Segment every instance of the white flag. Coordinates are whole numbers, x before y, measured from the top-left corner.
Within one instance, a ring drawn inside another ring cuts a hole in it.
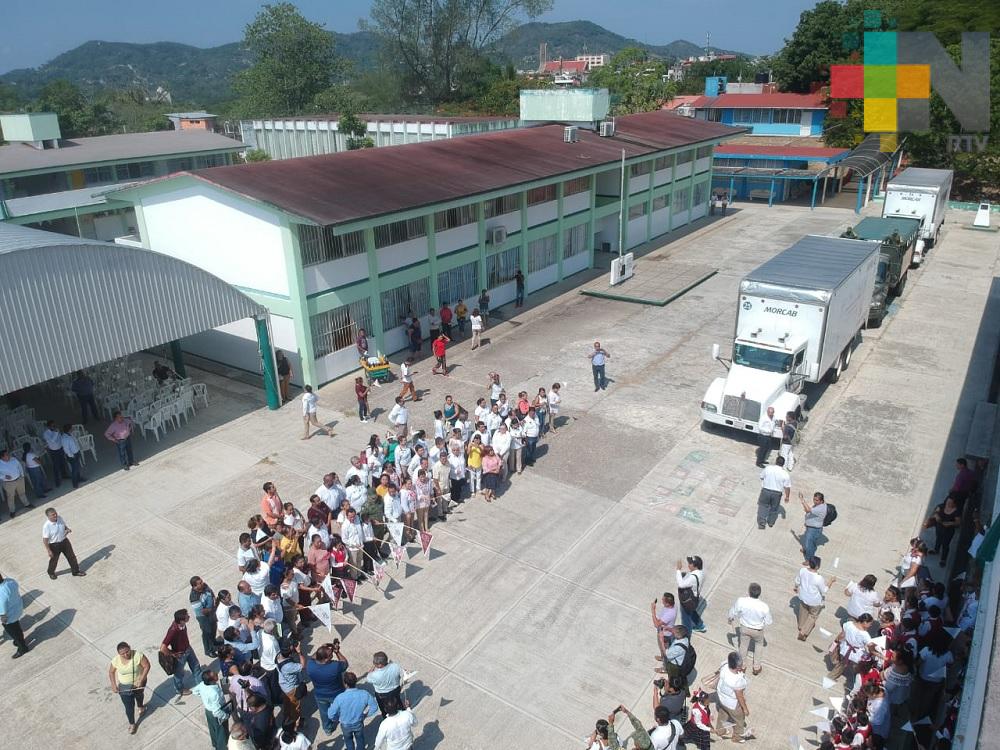
[[[829,709],[823,708],[818,708],[810,711],[812,715],[825,719],[830,718],[830,713]]]
[[[332,621],[331,608],[329,603],[322,604],[312,605],[309,608],[312,613],[328,628],[328,632],[332,632]]]
[[[825,676],[822,679],[822,684],[823,688],[828,689],[833,689],[837,684],[835,681]]]
[[[404,524],[396,522],[398,523],[388,523],[386,524],[392,538],[397,546],[403,546],[403,540]]]
[[[334,590],[329,576],[325,576],[321,582],[321,587],[328,597],[331,603],[335,603],[338,598]]]

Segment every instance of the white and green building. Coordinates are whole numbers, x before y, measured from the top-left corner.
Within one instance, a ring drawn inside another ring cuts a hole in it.
[[[613,130],[570,129],[555,123],[447,140],[219,168],[179,174],[118,190],[113,199],[133,204],[142,246],[192,262],[225,280],[269,308],[272,342],[291,356],[297,383],[323,384],[358,368],[354,342],[358,329],[365,328],[380,351],[390,353],[406,347],[402,318],[412,311],[425,317],[429,309],[464,299],[472,309],[481,289],[489,289],[493,307],[513,300],[515,271],[523,269],[528,295],[593,266],[595,249],[637,246],[704,216],[708,209],[713,145],[741,130],[660,111],[618,118]],[[255,372],[259,366],[254,326],[238,323],[184,340],[184,350]]]

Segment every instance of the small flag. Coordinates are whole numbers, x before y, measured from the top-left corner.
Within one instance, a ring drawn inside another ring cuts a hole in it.
[[[824,689],[833,689],[837,685],[836,681],[824,676],[822,679],[822,685]]]
[[[831,722],[827,721],[821,721],[816,723],[817,731],[820,733],[825,732],[829,732],[831,729]]]
[[[825,637],[832,637],[833,633],[821,627],[819,629],[821,634]]]
[[[328,632],[332,632],[332,617],[330,603],[325,603],[323,604],[311,605],[309,608],[312,613],[328,628]]]
[[[884,651],[886,647],[886,636],[883,635],[876,638],[871,639],[871,642],[875,644],[877,648]]]
[[[843,708],[844,702],[844,698],[839,698],[829,697],[829,700],[834,711],[839,713]]]
[[[900,730],[907,732],[913,732],[913,728],[912,723],[908,722],[902,726]]]
[[[913,723],[914,726],[925,725],[930,725],[933,723],[930,717],[925,717]]]
[[[399,565],[404,559],[405,553],[404,549],[400,546],[393,544],[391,547],[392,556],[396,563],[397,570]]]
[[[961,632],[961,628],[949,627],[944,627],[945,631],[953,638],[957,637],[957,635]]]
[[[332,601],[332,607],[336,609],[342,597],[342,589],[338,586],[334,591],[334,597]]]
[[[404,524],[396,522],[397,523],[388,523],[386,524],[392,538],[396,545],[401,546],[403,545],[403,540]]]
[[[839,567],[839,557],[838,557],[834,559],[833,566],[835,569]]]
[[[354,579],[348,578],[344,578],[341,582],[348,600],[354,603],[354,597],[357,585],[357,583]]]
[[[967,575],[965,571],[963,571],[963,572],[954,577],[953,580],[956,581],[965,580],[965,579]]]
[[[321,582],[321,587],[328,597],[331,602],[336,606],[337,596],[338,596],[332,584],[330,577],[326,575]]]
[[[411,681],[413,677],[417,674],[417,670],[409,672],[404,669],[401,680],[401,684],[405,684]]]
[[[429,557],[429,551],[431,543],[432,538],[432,534],[428,532],[421,530],[419,533],[420,542],[422,550],[425,555],[425,557]]]
[[[375,586],[377,587],[381,581],[385,578],[386,574],[385,568],[386,566],[382,563],[374,563],[374,577],[373,581]]]
[[[823,719],[828,719],[830,714],[829,709],[823,708],[818,708],[810,711],[811,715],[819,717]]]

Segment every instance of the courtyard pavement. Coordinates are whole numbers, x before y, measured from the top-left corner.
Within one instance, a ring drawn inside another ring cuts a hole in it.
[[[725,614],[751,581],[759,582],[774,614],[761,676],[751,677],[747,695],[758,748],[787,748],[793,736],[805,747],[816,744],[814,708],[840,692],[822,688],[823,652],[837,629],[846,582],[874,572],[880,591],[930,504],[943,498],[977,401],[985,398],[998,336],[997,235],[964,230],[972,215],[951,212],[940,244],[916,272],[880,330],[868,331],[841,383],[814,389],[793,480],[794,491],[822,490],[840,511],[820,551],[824,572],[840,578],[810,642],[797,642],[791,583],[798,568],[802,513],[794,501],[773,530],[757,531],[754,521],[758,482],[750,440],[699,423],[699,399],[722,367],[710,359],[711,344],[731,341],[738,278],[806,233],[837,233],[858,218],[843,209],[752,206],[700,225],[640,259],[637,266],[674,263],[719,268],[716,276],[664,308],[583,297],[575,287],[595,285],[583,275],[541,295],[543,302],[519,311],[505,307],[480,351],[470,352],[467,340],[451,346],[451,377],[433,376],[427,359],[417,363],[415,381],[423,399],[412,407],[411,428],[432,428],[432,413],[449,393],[470,410],[486,392],[487,372],[498,369],[509,394],[565,381],[559,433],[541,443],[537,465],[513,480],[496,502],[469,501],[434,531],[433,552],[426,560],[415,545],[384,595],[366,583],[334,621],[353,669],[364,672],[377,649],[417,674],[407,691],[419,721],[418,749],[577,748],[599,719],[623,702],[650,724],[655,643],[648,603],[665,591],[675,591],[675,561],[693,553],[705,558],[705,635],[695,635],[699,674],[714,671],[734,644]],[[28,600],[25,623],[33,651],[15,662],[9,640],[0,645],[0,733],[21,748],[209,748],[202,706],[194,695],[178,703],[154,656],[174,610],[188,606],[188,578],[197,573],[215,589],[236,589],[235,540],[259,505],[261,484],[270,480],[301,509],[327,470],[343,473],[371,433],[383,434],[397,383],[374,391],[375,424],[358,424],[350,377],[320,389],[320,416],[337,434],[302,442],[298,402],[269,413],[258,390],[237,380],[195,370],[195,380],[209,383],[211,406],[160,442],[137,439],[138,469],[118,472],[106,443],[87,485],[49,500],[66,519],[88,577],[48,580],[40,537],[41,508],[0,523],[0,572],[18,580]],[[136,736],[129,736],[120,702],[107,686],[107,663],[122,639],[150,656],[155,699]],[[608,390],[595,392],[586,353],[597,339],[611,352]],[[322,748],[343,748],[342,738],[323,736],[310,698],[307,734]],[[315,630],[312,646],[329,639]]]

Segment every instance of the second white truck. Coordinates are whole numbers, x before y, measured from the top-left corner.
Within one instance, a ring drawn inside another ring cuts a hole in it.
[[[804,401],[803,386],[825,378],[835,383],[848,365],[867,319],[876,277],[880,246],[876,242],[808,235],[740,280],[732,359],[722,359],[718,345],[713,346],[713,358],[727,366],[727,374],[712,381],[701,403],[703,421],[757,433],[757,422],[769,406],[774,407],[776,417],[782,420],[787,412],[798,412]]]
[[[885,193],[882,217],[917,218],[921,223],[920,234],[913,251],[913,265],[920,265],[925,254],[937,241],[949,200],[954,171],[947,170],[909,167],[888,181]]]

